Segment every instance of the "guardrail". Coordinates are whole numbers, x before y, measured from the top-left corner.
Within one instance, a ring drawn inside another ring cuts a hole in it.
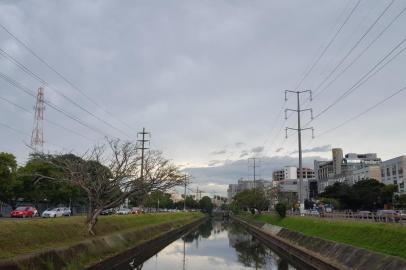
[[[316,214],[317,213],[303,213],[288,211],[287,214],[289,216],[304,216],[318,218],[322,219],[341,220],[348,220],[360,222],[381,223],[395,223],[403,225],[406,225],[406,216],[401,216],[397,214],[393,214],[385,213],[384,214],[370,213],[348,212],[349,213],[335,212],[329,213],[325,212]]]

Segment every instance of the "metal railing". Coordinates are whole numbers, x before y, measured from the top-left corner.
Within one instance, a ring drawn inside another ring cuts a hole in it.
[[[406,225],[406,217],[398,214],[386,213],[377,213],[369,212],[371,213],[349,212],[329,212],[331,213],[325,212],[318,213],[306,212],[301,214],[297,211],[288,211],[287,214],[289,216],[303,216],[323,219],[338,220],[348,220],[360,222],[387,223],[396,223]]]

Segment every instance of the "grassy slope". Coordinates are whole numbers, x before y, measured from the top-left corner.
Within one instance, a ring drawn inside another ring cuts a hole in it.
[[[282,219],[276,216],[268,215],[261,215],[254,218],[260,221],[266,222],[300,232],[309,236],[314,236],[338,242],[345,243],[355,246],[396,256],[406,259],[406,228],[395,224],[373,224],[356,222],[342,221],[333,221],[302,217],[289,217]]]
[[[84,217],[72,217],[68,218],[44,219],[10,221],[0,221],[0,258],[7,258],[22,254],[30,253],[47,249],[66,246],[70,244],[90,238],[87,232]],[[107,235],[119,231],[137,228],[138,229],[148,226],[170,222],[182,221],[186,222],[202,215],[199,213],[168,213],[166,214],[152,214],[137,216],[130,215],[126,216],[104,216],[100,217],[95,229],[97,236]]]

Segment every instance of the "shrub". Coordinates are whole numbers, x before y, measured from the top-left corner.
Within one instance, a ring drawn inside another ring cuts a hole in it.
[[[286,205],[281,203],[277,203],[275,206],[275,209],[278,214],[281,218],[284,218],[286,215]]]

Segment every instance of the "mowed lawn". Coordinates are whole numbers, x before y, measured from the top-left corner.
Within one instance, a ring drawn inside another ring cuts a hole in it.
[[[75,217],[44,219],[8,220],[0,221],[0,258],[9,258],[17,255],[31,253],[38,251],[67,246],[76,242],[88,239],[92,237],[88,234],[85,222],[85,217],[79,216],[73,216]],[[112,234],[116,232],[133,229],[141,229],[146,227],[171,222],[186,223],[203,215],[199,213],[162,213],[156,214],[112,216],[100,216],[95,228],[97,236]]]
[[[282,219],[274,215],[261,215],[255,217],[255,220],[269,223],[297,231],[309,236],[313,236],[347,244],[400,257],[406,259],[406,227],[398,224],[388,224],[368,223],[344,221],[334,221],[308,217],[287,217]]]

